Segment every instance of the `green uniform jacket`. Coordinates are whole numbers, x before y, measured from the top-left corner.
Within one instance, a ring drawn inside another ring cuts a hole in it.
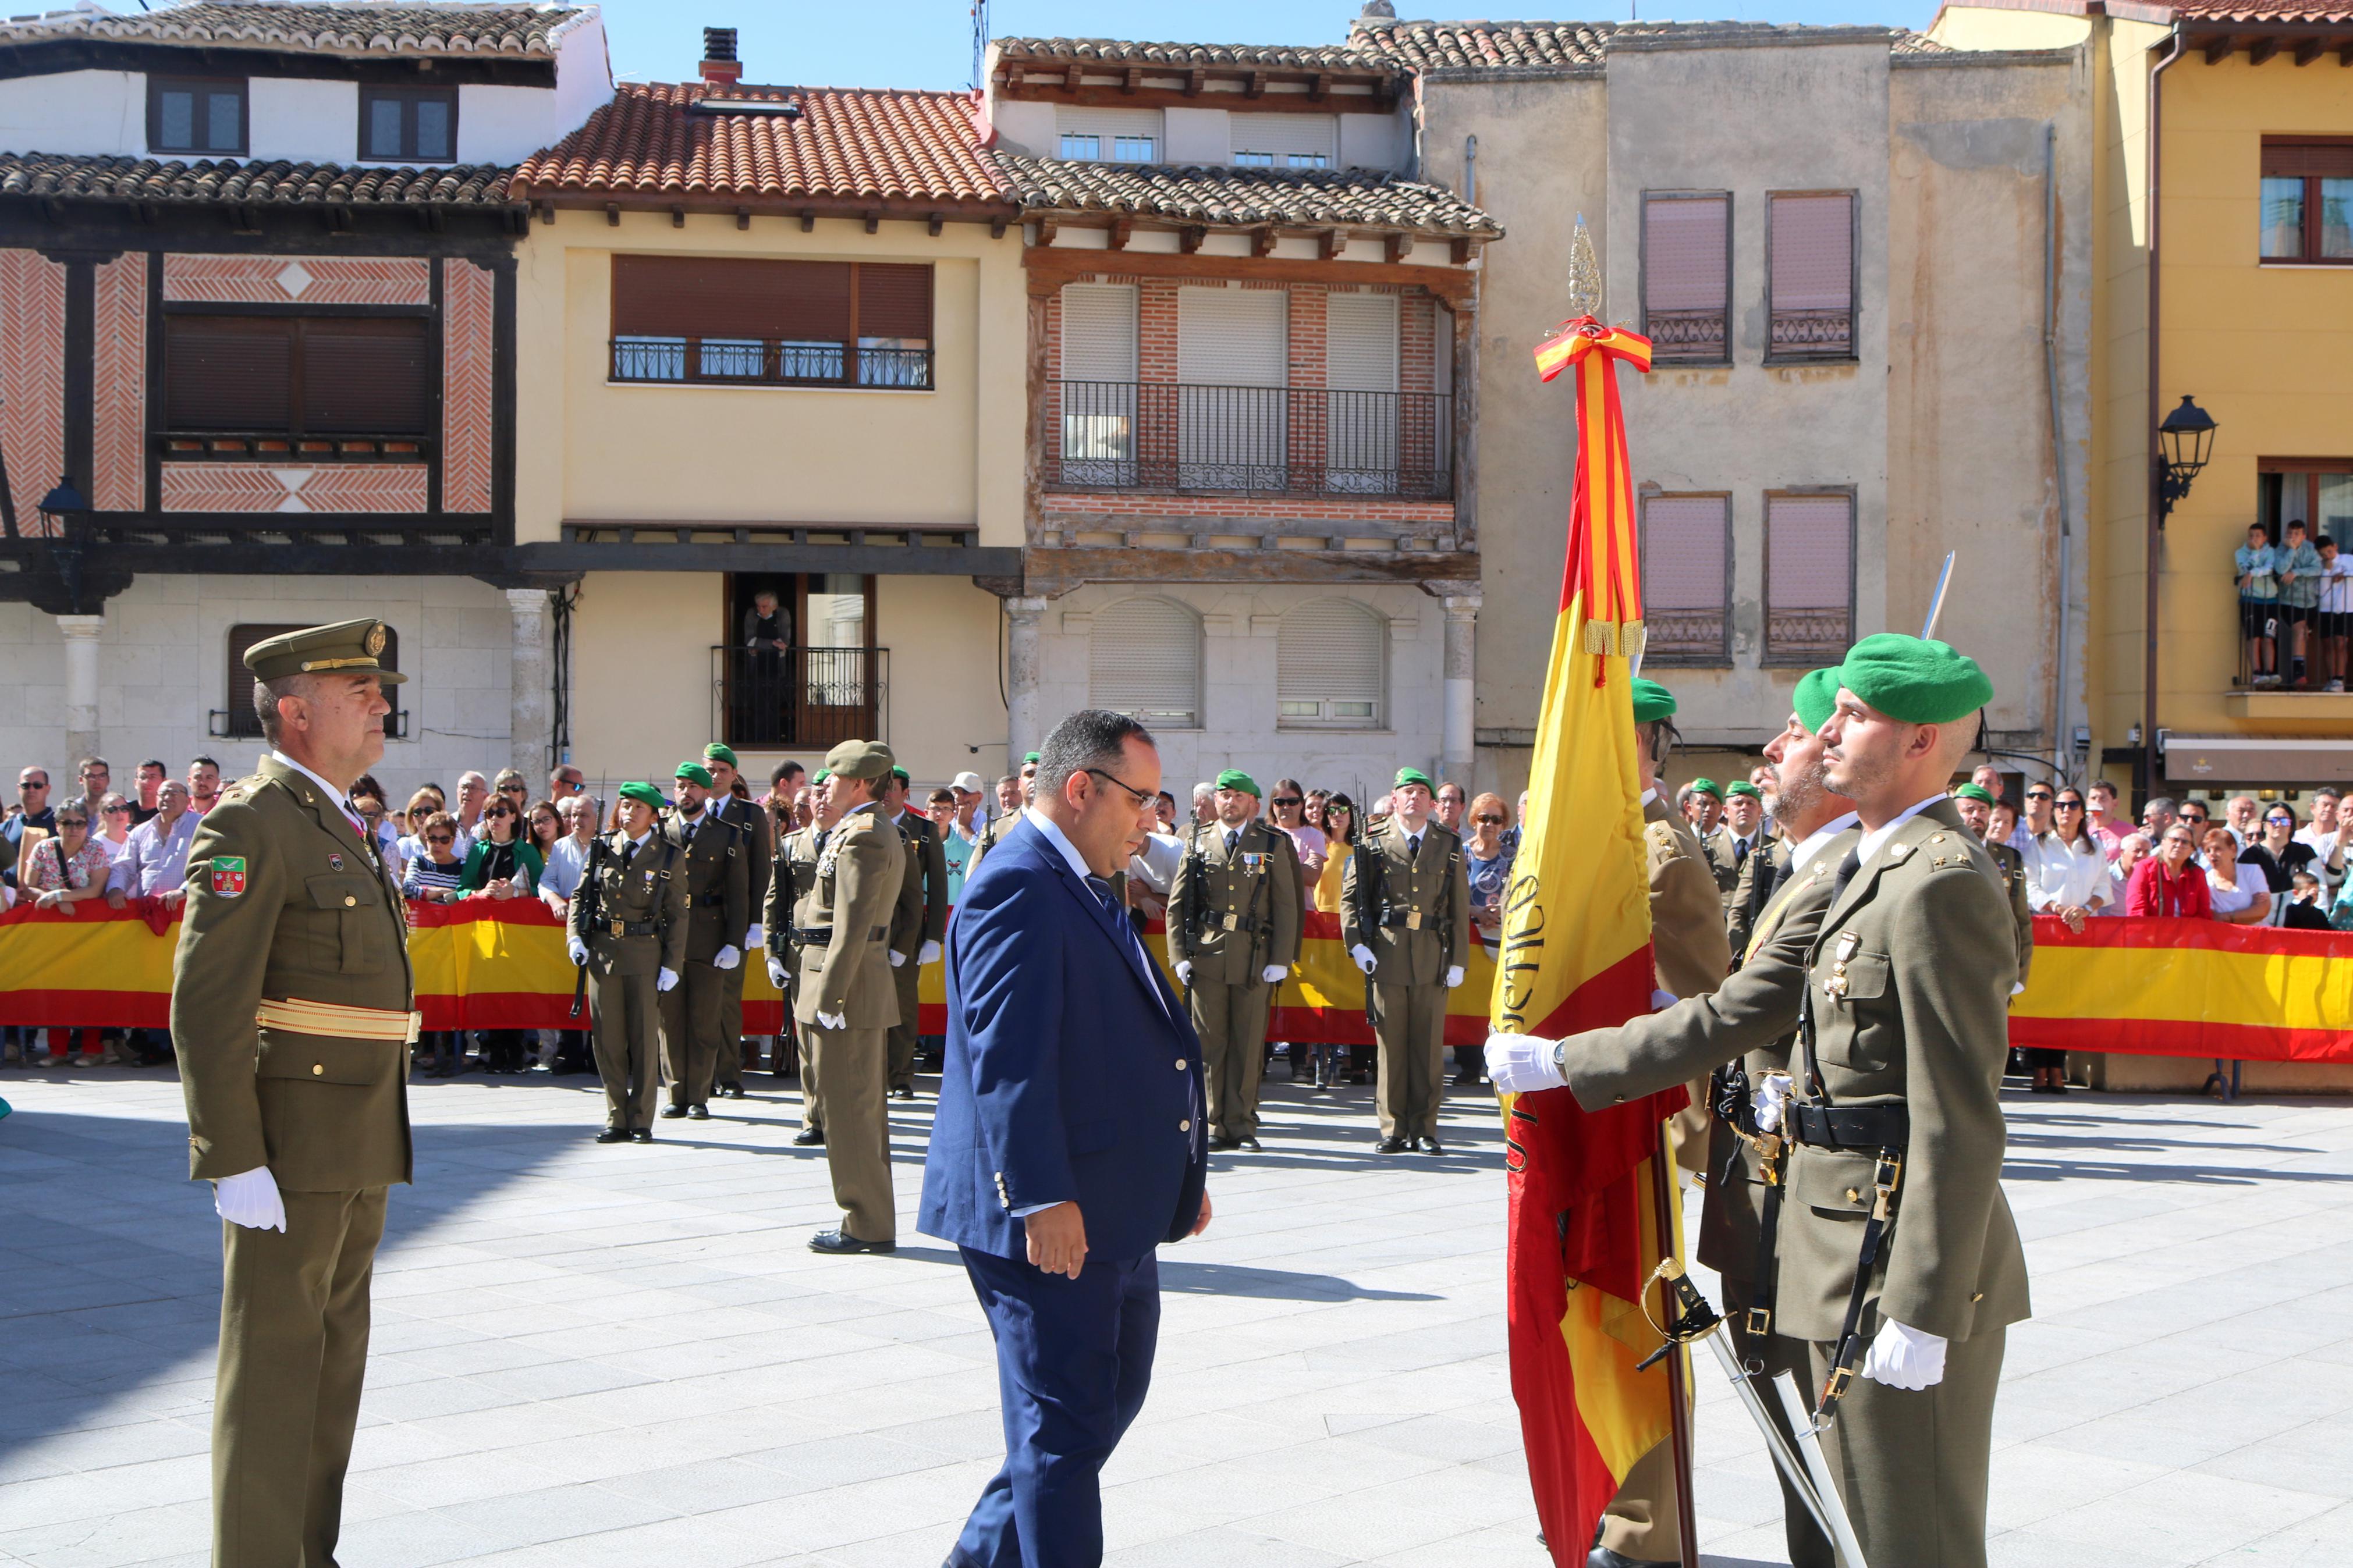
[[[1844,1106],[1901,1100],[1908,1106],[1910,1131],[1892,1226],[1874,1272],[1879,1314],[1955,1341],[2024,1319],[2030,1310],[2024,1258],[2000,1179],[2006,1138],[1998,1091],[2008,1052],[2008,1004],[2018,968],[2013,921],[1983,845],[1964,827],[1949,802],[1938,802],[1903,824],[1858,872],[1827,913],[1807,958],[1815,1038],[1811,1055],[1831,1100]],[[1780,1230],[1777,1313],[1780,1332],[1812,1341],[1834,1340],[1841,1325],[1873,1186],[1870,1152],[1794,1147]],[[1800,1099],[1818,1099],[1807,1081],[1802,1038],[1798,1065]]]
[[[2011,910],[2018,960],[2018,984],[2024,985],[2029,980],[2033,947],[2032,912],[2027,898],[2022,856],[2011,846],[1989,844],[1984,846],[2003,887]]]
[[[886,941],[874,938],[877,930],[886,931],[910,862],[896,828],[870,805],[853,809],[828,834],[825,847],[815,867],[813,887],[804,901],[810,929],[830,929],[826,944],[807,943],[800,947],[795,1016],[802,1023],[815,1023],[819,1013],[844,1017],[849,1029],[886,1028],[899,1022],[898,1002]]]
[[[1680,998],[1702,995],[1719,985],[1731,967],[1731,951],[1725,927],[1722,901],[1711,864],[1690,826],[1676,816],[1665,801],[1654,795],[1644,806],[1646,854],[1657,986]]]
[[[1366,946],[1377,956],[1376,984],[1387,986],[1431,985],[1442,983],[1446,964],[1465,964],[1470,944],[1470,896],[1461,840],[1432,818],[1425,825],[1418,855],[1409,855],[1408,836],[1401,822],[1394,816],[1373,819],[1353,851],[1343,877],[1342,916],[1344,947]],[[1419,917],[1409,923],[1392,924],[1383,917],[1377,929],[1367,931],[1362,923],[1359,888],[1369,860],[1377,861],[1380,905],[1376,916]]]
[[[592,971],[599,976],[642,977],[665,967],[678,973],[684,963],[689,931],[686,879],[678,873],[678,851],[667,837],[649,831],[644,847],[632,858],[628,837],[617,829],[600,837],[590,848],[597,920],[592,928],[587,918],[591,899],[583,889],[569,902],[566,922],[569,935],[588,948]],[[611,927],[617,921],[636,924],[654,921],[659,930],[644,934],[617,933]]]
[[[804,902],[814,887],[816,868],[825,834],[814,822],[784,837],[772,868],[772,876],[763,910],[764,938],[768,952],[791,963],[796,947],[790,937],[793,930],[811,923],[804,919]]]
[[[720,815],[738,829],[746,867],[747,922],[760,921],[766,902],[776,851],[775,823],[766,807],[755,801],[739,800],[731,794],[714,797],[722,807]],[[730,939],[741,946],[741,931]]]
[[[1778,839],[1762,838],[1742,865],[1727,910],[1726,925],[1733,963],[1736,967],[1742,963],[1765,908],[1768,891],[1796,847]]]
[[[689,911],[686,960],[708,964],[725,945],[741,946],[750,922],[749,861],[741,829],[724,818],[703,815],[690,834],[684,818],[674,813],[664,819],[659,832],[681,853],[674,876],[683,879]]]
[[[190,847],[185,911],[174,962],[171,1017],[190,1123],[190,1177],[217,1179],[268,1166],[283,1190],[332,1192],[384,1186],[411,1180],[412,1152],[406,1098],[409,1047],[395,1040],[338,1038],[259,1027],[255,1014],[263,1000],[300,1000],[405,1013],[415,1005],[405,904],[334,801],[305,774],[270,757],[256,775],[231,785],[197,827]]]
[[[944,941],[949,910],[947,867],[944,847],[935,826],[926,816],[903,811],[895,825],[916,849],[923,912],[921,940],[934,942]]]
[[[1299,955],[1303,910],[1300,865],[1290,836],[1259,820],[1241,826],[1234,850],[1229,854],[1223,824],[1195,825],[1187,833],[1187,848],[1171,885],[1166,927],[1170,963],[1190,961],[1195,979],[1234,984],[1254,984],[1269,963],[1291,968]]]

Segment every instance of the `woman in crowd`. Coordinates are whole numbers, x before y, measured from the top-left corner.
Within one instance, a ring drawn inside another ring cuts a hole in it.
[[[405,866],[405,858],[399,847],[401,838],[388,815],[385,802],[379,792],[355,790],[352,797],[353,809],[359,814],[390,876],[397,882]]]
[[[435,815],[446,813],[445,802],[438,791],[428,785],[414,793],[401,816],[406,833],[396,839],[394,847],[404,867],[426,856],[425,826]],[[449,822],[453,832],[457,829],[453,816]]]
[[[556,806],[553,802],[543,799],[532,805],[527,811],[528,844],[540,857],[543,871],[548,854],[565,836],[567,829]]]
[[[102,837],[94,837],[84,803],[76,798],[55,808],[55,836],[41,839],[33,848],[21,890],[31,895],[37,908],[71,916],[79,903],[103,898],[111,860]],[[72,1065],[85,1068],[101,1065],[104,1059],[99,1027],[81,1029],[79,1055],[72,1058]],[[47,1068],[66,1065],[73,1030],[53,1027],[48,1030],[49,1054],[37,1064]]]
[[[498,900],[533,896],[544,863],[541,851],[521,835],[522,807],[501,795],[485,806],[480,822],[481,833],[468,854],[460,883],[467,897]],[[512,1075],[524,1070],[524,1031],[513,1029],[493,1029],[481,1032],[480,1046],[485,1072]]]
[[[2127,894],[2127,913],[2136,916],[2159,916],[2203,920],[2212,918],[2211,900],[2206,877],[2193,862],[2195,848],[2189,828],[2177,821],[2168,826],[2155,852],[2134,868]]]
[[[1356,837],[1356,811],[1350,795],[1335,792],[1324,797],[1320,830],[1324,837],[1326,859],[1312,884],[1311,909],[1335,916],[1341,911],[1344,874]],[[1337,1083],[1349,1060],[1347,1046],[1315,1045],[1307,1047],[1314,1086],[1320,1092]]]
[[[1515,853],[1506,836],[1511,824],[1510,811],[1499,795],[1483,792],[1472,802],[1469,810],[1470,835],[1464,847],[1466,869],[1472,896],[1472,919],[1481,939],[1493,950],[1500,936],[1504,898]]]
[[[1301,866],[1303,891],[1314,886],[1324,871],[1329,856],[1325,832],[1305,821],[1306,793],[1301,784],[1293,778],[1277,779],[1268,804],[1271,822],[1292,839]]]
[[[2295,841],[2296,819],[2291,807],[2275,804],[2263,810],[2261,837],[2249,843],[2237,857],[2242,863],[2253,867],[2271,893],[2273,907],[2268,923],[2278,924],[2284,915],[2286,900],[2293,889],[2293,873],[2315,868],[2319,857],[2308,843]]]
[[[110,865],[125,851],[130,832],[134,824],[132,808],[129,801],[121,794],[110,793],[102,797],[100,807],[101,822],[92,835],[93,838],[102,839],[109,858]]]
[[[2257,869],[2238,860],[2236,841],[2227,826],[2214,825],[2208,827],[2201,841],[2207,863],[2206,875],[2212,917],[2228,924],[2263,924],[2270,915],[2273,897]]]
[[[459,832],[455,818],[446,812],[428,808],[415,837],[422,847],[406,862],[401,889],[407,899],[420,902],[450,902],[463,897],[464,865],[454,850]],[[448,1077],[458,1070],[463,1057],[460,1037],[455,1032],[431,1032],[419,1040],[419,1054],[432,1064],[431,1076]]]

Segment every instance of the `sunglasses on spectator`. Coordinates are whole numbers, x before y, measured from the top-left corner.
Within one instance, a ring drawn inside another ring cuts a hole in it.
[[[2265,819],[2268,824],[2273,825],[2294,826],[2295,819],[2292,816],[2284,815],[2270,816]]]
[[[1502,825],[1504,819],[1500,815],[1480,815],[1473,818],[1474,823],[1480,825]]]
[[[427,834],[427,843],[432,844],[448,845],[454,843],[454,836],[447,834]]]
[[[2025,799],[2030,801],[2036,800],[2050,800],[2053,798],[2052,792],[2045,790],[2030,790],[2025,793]]]
[[[79,826],[85,827],[89,826],[87,817],[60,816],[55,819],[59,827]]]
[[[1303,798],[1296,796],[1284,796],[1282,797],[1273,797],[1271,801],[1271,805],[1278,807],[1298,806],[1303,805]]]
[[[2055,803],[2056,809],[2063,810],[2082,810],[2084,803],[2079,799],[2062,799]]]

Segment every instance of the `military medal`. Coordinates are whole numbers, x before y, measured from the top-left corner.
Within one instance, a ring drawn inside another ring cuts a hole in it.
[[[1860,946],[1860,934],[1851,931],[1841,934],[1833,954],[1832,974],[1823,982],[1825,994],[1834,999],[1843,999],[1849,988],[1847,971],[1848,963]]]
[[[339,853],[331,852],[328,857],[328,861],[331,870],[341,871],[344,868],[343,858]]]

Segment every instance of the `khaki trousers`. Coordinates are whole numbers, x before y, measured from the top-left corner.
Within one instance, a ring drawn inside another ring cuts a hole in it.
[[[803,1025],[810,1045],[810,1073],[821,1097],[825,1146],[835,1201],[843,1212],[842,1226],[848,1235],[867,1242],[895,1241],[895,1206],[890,1164],[886,1090],[887,1050],[885,1028],[880,1026],[834,1031],[817,1025]]]
[[[745,953],[743,961],[732,971],[719,972],[723,992],[714,1067],[715,1083],[740,1084],[744,1068],[742,1046],[744,994],[751,963],[765,962],[763,951],[755,950]]]
[[[900,1022],[888,1030],[888,1085],[891,1089],[913,1087],[919,1033],[918,998],[919,965],[913,955],[892,972],[897,996]]]
[[[1425,985],[1377,985],[1377,1020],[1376,1027],[1377,1059],[1377,1106],[1380,1133],[1385,1138],[1435,1137],[1443,1092],[1442,1035],[1447,990],[1440,983]]]
[[[709,963],[688,960],[683,963],[678,985],[659,995],[658,1006],[662,1065],[670,1084],[670,1103],[681,1106],[708,1104],[717,1066],[727,974]]]
[[[598,976],[592,963],[587,991],[593,1024],[593,1056],[607,1101],[607,1129],[632,1130],[652,1126],[658,1099],[659,1035],[657,974]]]
[[[1938,1384],[1916,1393],[1893,1389],[1858,1375],[1850,1384],[1821,1445],[1867,1562],[1909,1568],[1982,1568],[1985,1563],[1991,1421],[2007,1332],[1995,1330],[1948,1343],[1945,1376]],[[1831,1344],[1810,1343],[1811,1396],[1828,1376]]]
[[[1771,1421],[1785,1438],[1795,1440],[1778,1394],[1761,1383],[1774,1381],[1786,1370],[1793,1374],[1800,1395],[1810,1400],[1820,1391],[1814,1381],[1807,1342],[1771,1333],[1760,1342],[1747,1335],[1746,1322],[1752,1298],[1750,1282],[1725,1276],[1722,1279],[1723,1309],[1733,1351],[1745,1363],[1752,1359],[1762,1362],[1764,1376],[1757,1390]],[[1835,1568],[1834,1550],[1787,1479],[1778,1475],[1783,1499],[1787,1550],[1791,1568]]]
[[[386,1190],[378,1186],[353,1192],[283,1192],[288,1228],[281,1232],[223,1225],[224,1281],[213,1441],[213,1568],[331,1568],[339,1534],[343,1487],[361,1399],[369,1335],[372,1266],[385,1224]]]
[[[1599,1544],[1637,1563],[1679,1563],[1682,1560],[1682,1541],[1674,1486],[1672,1443],[1671,1438],[1653,1447],[1628,1471],[1617,1493],[1604,1510],[1599,1527]]]
[[[1189,991],[1189,1011],[1203,1048],[1208,1116],[1211,1136],[1231,1139],[1257,1136],[1265,1045],[1273,987],[1256,980],[1241,984],[1197,978]]]
[[[824,1098],[816,1070],[814,1039],[818,1026],[794,1021],[792,1025],[803,1106],[803,1126],[822,1132],[825,1127]]]

